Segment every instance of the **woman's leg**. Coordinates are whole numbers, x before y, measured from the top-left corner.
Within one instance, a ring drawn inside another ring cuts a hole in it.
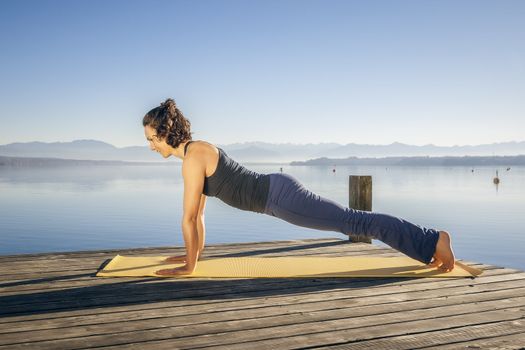
[[[271,215],[296,225],[314,229],[340,232],[347,235],[355,235],[378,239],[410,257],[426,264],[430,263],[435,252],[439,236],[439,231],[422,227],[397,217],[386,214],[357,210],[341,206],[336,202],[318,195],[308,190],[293,177],[287,174],[276,173],[270,174],[270,186],[265,214]]]

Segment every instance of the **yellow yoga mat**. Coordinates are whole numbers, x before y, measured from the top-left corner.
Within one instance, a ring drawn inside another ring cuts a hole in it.
[[[244,257],[212,258],[198,261],[196,269],[192,275],[170,276],[156,275],[155,270],[168,269],[185,265],[180,263],[175,264],[162,262],[167,256],[155,256],[135,257],[117,255],[101,270],[95,275],[99,277],[139,277],[144,276],[182,278],[207,277],[215,278],[284,278],[339,277],[472,277],[480,275],[482,271],[456,261],[456,266],[451,272],[443,273],[434,268],[429,268],[424,264],[408,257],[373,257],[368,256],[342,257],[314,257],[310,256],[296,257]]]

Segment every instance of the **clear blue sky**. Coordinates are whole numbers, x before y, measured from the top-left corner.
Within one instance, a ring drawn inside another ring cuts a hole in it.
[[[77,139],[97,139],[119,146],[146,145],[141,124],[142,115],[168,97],[173,97],[192,124],[194,138],[221,144],[250,141],[285,143],[315,143],[324,142],[386,144],[397,141],[411,144],[460,145],[525,140],[525,1],[392,1],[285,1],[106,1],[50,1],[0,0],[0,144],[31,141],[69,141]]]

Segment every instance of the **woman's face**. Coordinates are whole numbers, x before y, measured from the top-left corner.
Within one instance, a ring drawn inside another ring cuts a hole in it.
[[[145,134],[147,141],[148,139],[150,149],[158,152],[165,158],[169,157],[171,155],[170,150],[170,146],[166,143],[165,139],[161,139],[157,137],[155,129],[154,129],[148,125],[144,127],[144,130]]]

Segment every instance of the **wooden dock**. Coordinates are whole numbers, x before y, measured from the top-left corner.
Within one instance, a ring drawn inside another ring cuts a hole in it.
[[[182,247],[154,248],[1,256],[0,307],[0,349],[142,349],[286,349],[310,348],[353,349],[519,349],[525,347],[525,271],[465,261],[461,262],[485,270],[478,278],[449,279],[443,278],[371,278],[237,279],[102,278],[94,276],[101,263],[117,255],[171,255],[185,253]],[[350,243],[347,239],[332,238],[215,245],[207,246],[202,257],[314,255],[318,256],[369,255],[398,256],[402,254],[394,250],[365,243]]]

